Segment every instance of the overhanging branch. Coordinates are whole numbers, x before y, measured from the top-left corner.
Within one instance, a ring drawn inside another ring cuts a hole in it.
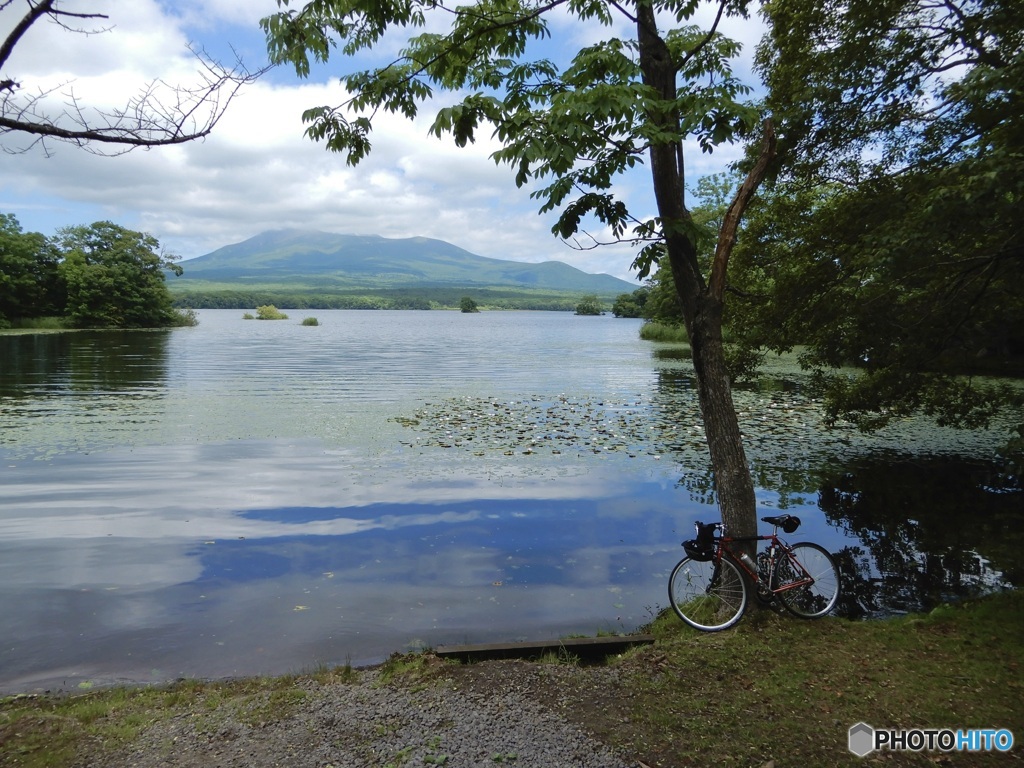
[[[155,147],[186,143],[209,135],[241,88],[259,78],[267,68],[250,73],[237,57],[234,67],[228,69],[199,49],[191,49],[198,63],[198,82],[188,86],[174,86],[159,80],[149,82],[121,108],[106,109],[92,108],[82,104],[68,83],[29,91],[22,88],[22,80],[7,75],[0,80],[0,147],[6,153],[24,153],[40,144],[48,155],[48,141],[67,142],[99,154],[119,154],[138,147]],[[64,19],[107,19],[106,14],[67,11],[60,8],[56,0],[31,0],[29,9],[0,44],[0,67],[6,63],[31,27],[42,19],[48,19],[69,32],[91,35],[108,29],[77,29],[67,26]],[[10,10],[10,3],[0,4],[0,11]]]

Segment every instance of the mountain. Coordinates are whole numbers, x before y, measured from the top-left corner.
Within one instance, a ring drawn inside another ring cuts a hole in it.
[[[287,229],[264,232],[249,239],[179,263],[185,273],[173,281],[178,287],[187,289],[189,280],[225,285],[238,283],[247,287],[264,284],[287,285],[315,285],[321,289],[448,287],[502,287],[590,293],[609,296],[632,292],[638,285],[604,274],[589,274],[561,262],[527,263],[481,257],[444,241],[420,237],[393,239],[376,236],[344,235],[315,231]]]

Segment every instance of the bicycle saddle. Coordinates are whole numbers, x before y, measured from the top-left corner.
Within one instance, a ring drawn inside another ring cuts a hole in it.
[[[785,533],[792,533],[797,530],[801,522],[799,518],[793,515],[787,514],[782,515],[763,517],[762,521],[774,526],[781,527]]]

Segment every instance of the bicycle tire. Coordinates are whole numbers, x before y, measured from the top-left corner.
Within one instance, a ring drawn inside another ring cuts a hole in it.
[[[717,579],[712,583],[716,570],[714,561],[700,561],[687,557],[677,563],[670,576],[668,588],[670,602],[676,614],[687,624],[701,631],[719,631],[734,626],[743,615],[747,604],[747,587],[739,568],[726,556],[719,562]]]
[[[838,602],[840,587],[839,571],[833,556],[819,545],[809,542],[799,542],[781,553],[776,563],[772,587],[773,591],[804,576],[793,565],[792,558],[814,579],[813,584],[779,591],[775,593],[782,605],[795,616],[807,619],[820,618],[833,610]]]

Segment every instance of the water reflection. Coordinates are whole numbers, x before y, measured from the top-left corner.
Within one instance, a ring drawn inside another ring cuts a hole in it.
[[[443,473],[408,472],[410,462],[369,464],[364,454],[333,450],[318,442],[252,442],[149,448],[7,464],[0,494],[0,610],[6,617],[0,649],[0,690],[73,687],[81,681],[159,681],[182,676],[214,677],[260,673],[284,673],[317,663],[370,663],[411,645],[504,639],[535,639],[578,632],[625,631],[647,620],[664,590],[664,571],[677,555],[678,500],[670,482],[637,483],[616,473],[608,476],[589,473],[492,478],[460,474],[455,462]]]
[[[172,331],[167,330],[141,331],[114,331],[0,335],[0,398],[50,398],[76,393],[95,395],[116,394],[122,397],[161,395],[167,379],[167,350]]]
[[[829,522],[861,545],[848,544],[839,551],[845,566],[846,611],[852,615],[881,610],[894,611],[928,609],[947,600],[1020,583],[1024,574],[1024,490],[1013,487],[994,488],[996,466],[971,460],[905,458],[881,460],[864,459],[835,470],[824,480],[818,503]]]
[[[146,331],[75,332],[42,334],[0,335],[0,447],[11,449],[35,443],[38,434],[54,429],[54,433],[40,440],[46,452],[72,450],[85,447],[94,441],[88,435],[102,434],[107,445],[131,443],[131,436],[159,425],[164,418],[167,394],[169,330]]]
[[[842,424],[829,430],[822,422],[820,409],[793,368],[786,379],[766,374],[757,385],[736,388],[734,395],[760,504],[815,518],[822,513],[832,529],[813,537],[805,527],[800,535],[824,544],[837,554],[843,569],[843,594],[839,612],[852,618],[932,608],[939,603],[1022,583],[1024,566],[1024,491],[1017,476],[1007,473],[993,442],[983,447],[978,434],[938,427],[924,419],[904,419],[896,428],[869,435]],[[695,503],[711,507],[715,504],[714,475],[704,446],[692,436],[702,434],[691,371],[683,366],[659,372],[657,394],[652,401],[663,450],[678,459],[682,472],[677,485]],[[962,458],[960,451],[972,452],[990,460]]]

